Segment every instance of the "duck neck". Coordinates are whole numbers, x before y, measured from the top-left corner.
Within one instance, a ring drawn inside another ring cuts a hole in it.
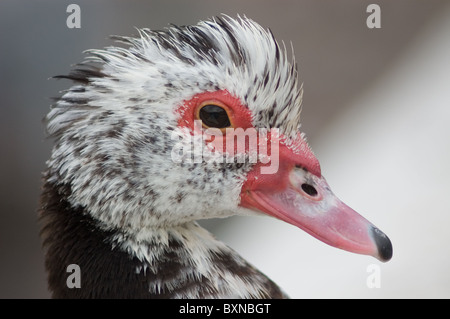
[[[217,298],[221,297],[238,298],[283,297],[282,293],[276,285],[227,246],[217,240],[207,231],[194,222],[165,228],[147,228],[132,234],[115,229],[107,229],[89,215],[84,208],[71,206],[67,199],[71,188],[64,186],[57,186],[48,182],[44,185],[40,215],[42,225],[41,235],[46,252],[46,265],[50,290],[55,298]],[[67,284],[71,274],[69,270],[71,265],[76,265],[80,271],[79,287],[71,287]]]

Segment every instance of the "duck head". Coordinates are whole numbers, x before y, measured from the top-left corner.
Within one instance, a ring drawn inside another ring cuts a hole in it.
[[[164,31],[139,30],[139,37],[115,37],[124,47],[115,46],[100,50],[90,50],[87,60],[66,77],[77,83],[64,93],[47,117],[49,134],[56,138],[56,143],[49,163],[49,181],[71,186],[68,200],[73,207],[81,206],[106,229],[117,229],[129,234],[137,234],[156,227],[168,227],[200,219],[236,215],[267,214],[297,226],[325,243],[352,252],[371,255],[383,261],[392,257],[392,246],[387,236],[336,197],[322,175],[320,166],[300,130],[302,89],[298,82],[296,63],[287,58],[286,49],[278,44],[271,33],[249,19],[224,17],[201,22],[196,25],[183,27],[172,26]]]

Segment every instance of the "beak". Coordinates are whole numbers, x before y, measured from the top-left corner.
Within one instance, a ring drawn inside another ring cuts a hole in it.
[[[370,255],[384,262],[391,259],[393,252],[392,244],[387,236],[363,217],[341,201],[334,195],[325,179],[321,174],[318,162],[301,136],[293,143],[279,143],[279,159],[278,170],[272,174],[261,174],[260,169],[263,165],[257,164],[249,174],[242,188],[240,206],[265,213],[298,227],[327,244],[348,251],[361,254]],[[301,149],[300,154],[292,149]],[[275,156],[272,151],[271,157]]]

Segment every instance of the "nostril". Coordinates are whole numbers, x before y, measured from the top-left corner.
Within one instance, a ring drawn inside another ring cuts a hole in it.
[[[318,195],[318,193],[315,187],[309,184],[303,183],[301,186],[302,190],[307,194],[310,196],[314,197]]]

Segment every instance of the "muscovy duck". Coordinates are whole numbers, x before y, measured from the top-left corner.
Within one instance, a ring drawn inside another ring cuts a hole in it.
[[[321,172],[320,166],[300,130],[302,92],[294,59],[288,59],[285,47],[278,44],[272,33],[248,18],[222,16],[187,26],[171,26],[161,32],[141,28],[137,37],[114,37],[121,45],[89,51],[86,61],[78,65],[67,75],[55,77],[71,79],[76,83],[61,95],[46,117],[47,131],[55,140],[55,146],[47,163],[39,213],[49,287],[54,298],[287,298],[279,287],[235,252],[197,224],[197,220],[235,215],[270,215],[297,226],[325,243],[352,252],[371,255],[383,261],[391,259],[392,246],[387,236],[337,198],[331,191]],[[80,287],[67,287],[68,266],[75,264],[81,269]]]

